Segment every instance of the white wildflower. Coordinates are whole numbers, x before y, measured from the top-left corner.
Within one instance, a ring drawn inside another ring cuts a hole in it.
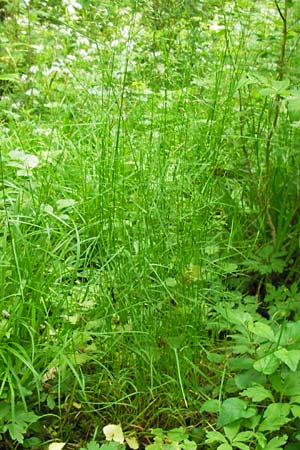
[[[79,35],[76,40],[76,44],[79,45],[84,45],[89,46],[90,44],[90,43],[89,39],[83,36],[81,36]]]
[[[221,25],[217,24],[219,23],[213,22],[210,26],[210,28],[209,26],[210,31],[214,31],[217,32],[225,29],[225,26]]]
[[[32,88],[28,89],[25,93],[25,95],[29,96],[33,96],[36,97],[40,95],[40,94],[39,90],[38,90],[34,88]]]
[[[103,432],[106,438],[106,440],[111,441],[122,443],[124,442],[124,437],[121,425],[119,425],[109,424],[103,428]]]
[[[35,74],[36,73],[39,71],[39,67],[36,65],[34,65],[30,67],[28,71],[31,73]]]

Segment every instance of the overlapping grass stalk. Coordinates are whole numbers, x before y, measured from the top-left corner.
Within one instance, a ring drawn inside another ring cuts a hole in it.
[[[292,34],[287,47],[286,26],[288,2],[280,16],[270,1],[262,8],[254,2],[216,3],[216,9],[192,6],[170,10],[159,3],[158,11],[138,1],[103,6],[94,1],[73,10],[53,1],[46,9],[38,0],[11,12],[1,25],[6,37],[2,55],[7,76],[3,77],[1,124],[1,250],[0,397],[7,406],[9,419],[0,416],[0,434],[17,422],[15,410],[34,411],[39,415],[53,413],[59,418],[59,437],[66,437],[74,422],[94,423],[90,416],[103,425],[115,421],[146,427],[199,423],[200,403],[219,394],[219,382],[226,370],[224,363],[209,361],[206,356],[224,344],[215,342],[218,326],[214,306],[229,300],[233,306],[267,279],[256,280],[255,257],[259,265],[278,257],[292,282],[299,255],[293,238],[298,232],[298,180],[292,175],[300,168],[297,153],[298,127],[286,108],[297,78],[293,57],[299,42]],[[251,270],[257,284],[248,283]],[[22,438],[11,430],[10,435],[21,442]],[[257,250],[267,247],[266,253],[257,256]],[[20,36],[16,47],[14,35]]]

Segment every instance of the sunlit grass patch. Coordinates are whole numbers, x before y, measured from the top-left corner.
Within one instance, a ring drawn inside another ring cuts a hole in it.
[[[227,365],[231,335],[218,311],[225,302],[232,311],[241,306],[258,321],[258,313],[279,321],[297,319],[298,231],[298,113],[299,105],[294,58],[298,44],[293,6],[287,5],[291,15],[289,39],[283,40],[282,18],[273,3],[240,2],[189,4],[155,2],[48,2],[47,7],[39,2],[18,2],[0,25],[3,32],[0,64],[4,71],[0,78],[1,103],[0,294],[1,374],[0,397],[11,420],[0,419],[0,431],[8,443],[10,438],[22,444],[27,428],[32,424],[32,435],[41,436],[46,428],[49,440],[60,438],[64,441],[73,434],[86,443],[110,422],[146,430],[153,427],[216,426],[215,410],[207,417],[200,413],[200,403],[231,395],[233,373]],[[24,419],[17,433],[13,428],[19,412]],[[168,436],[162,432],[156,436],[167,445]],[[289,53],[285,60],[282,56],[285,44]],[[33,411],[42,417],[37,423]]]

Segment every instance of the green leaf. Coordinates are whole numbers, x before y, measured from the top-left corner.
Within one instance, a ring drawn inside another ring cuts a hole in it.
[[[153,430],[151,431],[154,436],[162,436],[166,433],[165,432],[162,428],[153,428],[155,429],[151,429]]]
[[[290,405],[285,403],[274,403],[269,405],[264,413],[263,417],[264,419],[260,425],[259,428],[260,431],[279,431],[280,427],[284,425],[290,421],[287,417],[290,411]]]
[[[280,345],[283,346],[295,344],[299,339],[300,341],[300,321],[296,321],[298,322],[291,322],[285,323],[276,335],[276,338],[280,339]]]
[[[218,423],[221,427],[229,424],[237,420],[244,418],[248,418],[256,414],[256,410],[253,408],[248,408],[248,403],[236,397],[234,397],[225,400],[222,404],[220,409],[220,413]]]
[[[239,449],[242,450],[250,450],[249,446],[243,443],[238,441],[234,441],[233,445],[234,447]]]
[[[226,274],[234,273],[238,269],[238,265],[234,263],[224,262],[220,267],[222,271]]]
[[[295,417],[300,418],[300,405],[291,405],[291,410],[293,417]]]
[[[231,309],[227,308],[222,311],[220,311],[223,317],[229,322],[235,325],[240,324],[244,325],[248,322],[253,320],[252,316],[248,313],[244,312],[240,309]]]
[[[282,388],[280,392],[284,395],[289,396],[295,396],[299,395],[300,391],[300,371],[297,371],[293,372],[289,372],[286,376],[284,380]]]
[[[166,279],[165,282],[166,286],[171,287],[175,287],[177,284],[177,282],[175,278],[172,278],[170,277]]]
[[[249,357],[244,357],[238,356],[240,357],[233,357],[229,358],[228,363],[229,368],[233,370],[250,369],[252,368],[253,364],[253,359]]]
[[[40,448],[42,446],[43,442],[40,438],[34,436],[24,440],[23,447],[25,449],[29,448],[30,449],[35,448],[33,447],[38,447]]]
[[[81,450],[100,450],[101,448],[97,442],[93,441],[92,441],[87,444],[86,449],[84,448],[79,449]]]
[[[266,379],[265,375],[253,369],[248,370],[242,372],[242,373],[235,376],[234,378],[236,386],[241,390],[252,386],[255,384],[259,384],[261,385],[265,384]],[[253,364],[253,359],[252,361],[252,366]]]
[[[218,354],[210,352],[207,353],[207,358],[210,362],[217,363],[224,362],[224,355],[222,354]]]
[[[280,449],[282,445],[284,445],[286,442],[288,438],[287,434],[282,436],[274,437],[274,438],[270,440],[264,448],[264,450],[271,450]]]
[[[250,387],[242,392],[241,393],[240,395],[245,396],[250,398],[255,402],[260,402],[268,398],[274,401],[273,395],[272,395],[271,391],[266,389],[263,386],[259,385],[255,385],[257,386]]]
[[[187,439],[185,439],[181,445],[182,450],[196,450],[197,448],[197,444],[193,441],[191,441]]]
[[[220,442],[227,443],[227,440],[224,435],[217,431],[209,431],[211,432],[207,432],[207,438],[205,441],[205,443],[209,443],[208,444],[216,442]]]
[[[28,427],[24,426],[24,423],[17,423],[13,422],[8,424],[7,428],[9,432],[11,439],[14,440],[18,441],[21,445],[22,444],[24,439],[23,436],[26,432]]]
[[[268,325],[261,322],[250,322],[249,324],[248,322],[248,327],[249,331],[257,336],[267,339],[272,342],[274,342],[275,337],[272,328]]]
[[[267,375],[273,374],[278,368],[280,364],[279,360],[278,360],[274,354],[275,353],[271,353],[271,354],[265,356],[256,361],[253,365],[254,369]]]
[[[256,450],[260,450],[264,449],[265,446],[267,441],[265,434],[260,432],[256,432],[255,435],[257,442],[258,445]]]
[[[284,450],[299,450],[299,442],[296,442],[292,443],[288,443],[284,448]]]
[[[108,441],[110,442],[105,442],[105,443],[101,445],[100,449],[103,450],[124,450],[125,448],[125,444],[122,444],[118,442],[114,441]],[[95,448],[90,449],[88,447],[87,450],[98,450],[97,448],[93,449]]]
[[[261,90],[261,94],[264,96],[271,95],[289,95],[289,93],[287,90],[290,84],[289,80],[268,80],[270,81],[266,84],[269,86]]]
[[[246,419],[243,420],[243,426],[245,426],[245,428],[250,429],[252,430],[257,428],[259,423],[260,423],[261,419],[261,415],[256,411],[256,413],[253,417]]]
[[[251,438],[253,438],[253,431],[244,431],[246,432],[241,432],[237,434],[234,440],[234,442],[236,441],[243,442],[247,441],[246,442],[250,441]]]
[[[200,412],[204,412],[217,413],[219,412],[220,405],[220,401],[218,400],[209,400],[205,402],[204,402],[200,410]]]
[[[275,355],[278,359],[284,363],[294,372],[296,371],[299,363],[300,357],[300,350],[288,350],[285,348],[284,348],[277,350],[275,353]]]
[[[226,443],[227,444],[222,444],[216,448],[218,449],[216,450],[233,450],[233,448],[230,444]]]
[[[290,403],[294,403],[300,405],[300,394],[296,395],[292,395],[290,399]]]
[[[166,443],[163,443],[163,446],[161,443],[158,445],[156,445],[156,450],[178,450],[179,446],[177,443],[170,444]],[[153,447],[152,450],[154,450]]]
[[[183,427],[179,427],[171,430],[167,432],[167,438],[171,441],[176,442],[180,442],[188,438],[188,434],[184,428]]]
[[[55,408],[56,404],[54,399],[52,395],[48,395],[47,398],[47,404],[48,408],[52,410],[53,409]]]
[[[239,420],[234,422],[224,427],[224,432],[228,440],[232,443],[232,442],[239,431],[241,425]]]

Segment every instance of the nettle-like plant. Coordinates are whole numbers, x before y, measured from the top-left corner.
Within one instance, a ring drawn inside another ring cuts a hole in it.
[[[232,375],[229,382],[224,387],[226,394],[232,395],[222,402],[220,399],[222,392],[217,400],[211,400],[204,403],[201,412],[219,413],[217,424],[220,430],[208,431],[206,443],[210,444],[219,443],[217,450],[229,450],[237,448],[243,450],[270,450],[283,448],[290,450],[299,448],[300,442],[299,424],[300,412],[300,372],[299,368],[300,354],[300,321],[279,323],[274,320],[267,321],[263,319],[257,320],[256,316],[244,311],[241,307],[233,309],[222,306],[217,309],[225,328],[230,329],[231,355],[226,363],[227,369]]]

